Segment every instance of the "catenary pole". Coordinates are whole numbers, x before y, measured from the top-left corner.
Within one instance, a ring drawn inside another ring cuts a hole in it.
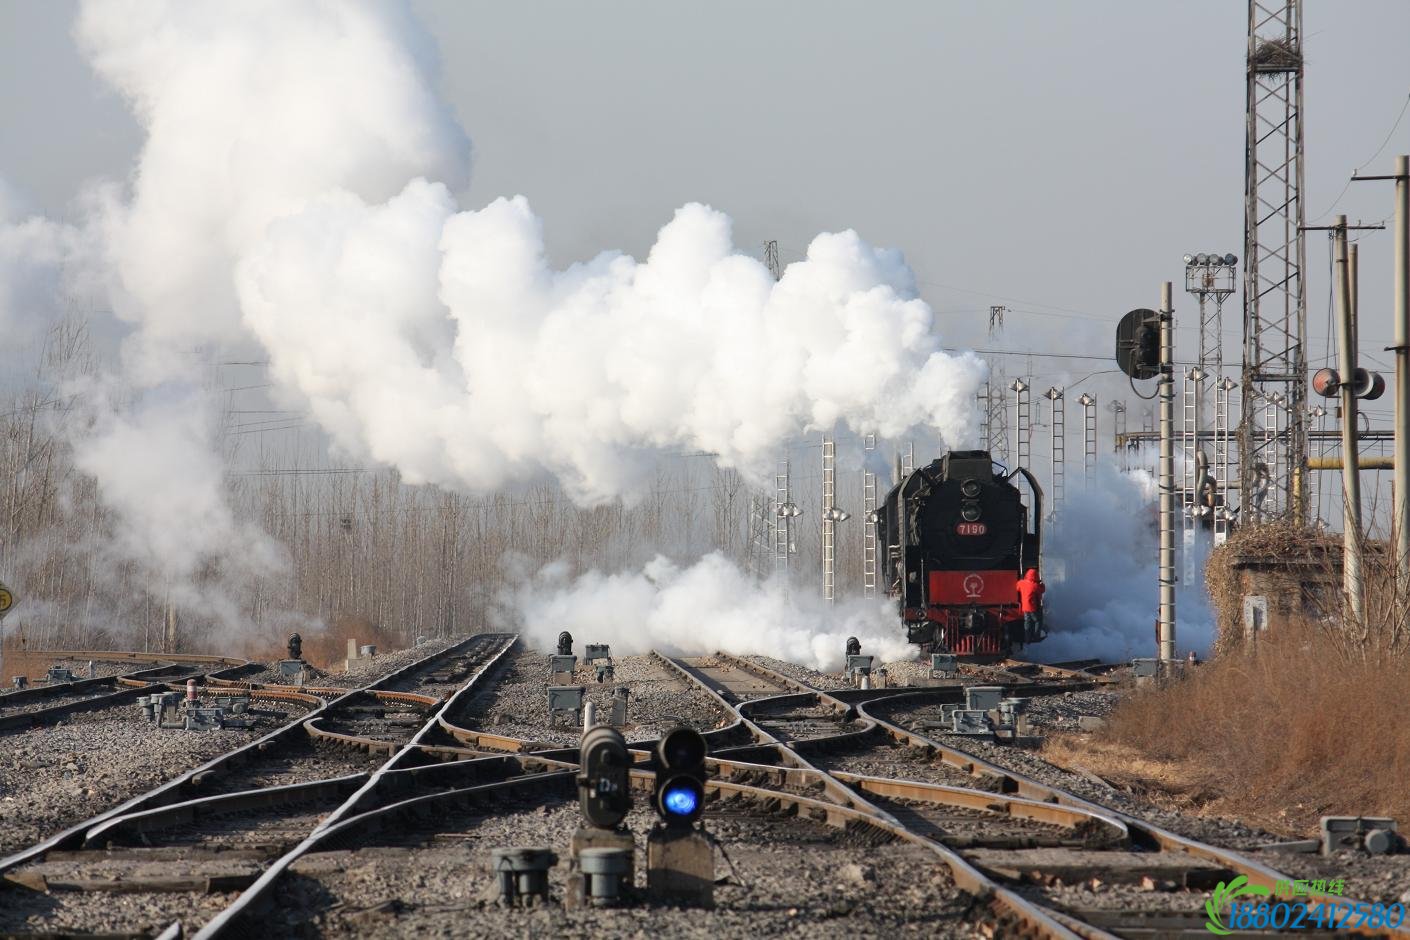
[[[1356,353],[1354,342],[1356,331],[1352,299],[1353,293],[1345,216],[1338,216],[1333,232],[1339,354],[1343,499],[1343,587],[1346,615],[1350,626],[1358,632],[1365,626],[1364,593],[1362,579],[1361,505],[1357,439],[1357,400],[1355,395]]]

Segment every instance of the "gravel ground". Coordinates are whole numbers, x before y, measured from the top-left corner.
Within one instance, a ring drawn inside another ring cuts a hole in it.
[[[705,911],[642,904],[622,909],[568,910],[560,906],[567,866],[562,860],[550,875],[550,904],[529,911],[502,908],[493,902],[494,884],[488,865],[490,849],[510,845],[549,845],[566,860],[566,842],[579,820],[576,805],[556,798],[544,806],[481,816],[462,815],[444,820],[442,839],[416,851],[415,864],[406,863],[406,848],[392,847],[320,853],[296,864],[295,874],[282,882],[270,919],[255,931],[277,936],[376,937],[670,937],[879,936],[972,937],[980,934],[963,920],[968,904],[933,855],[906,845],[866,846],[839,830],[806,820],[755,816],[728,807],[708,817],[707,826],[726,850],[716,855],[716,875],[729,877],[715,889],[716,909]],[[638,809],[627,822],[638,833],[637,882],[644,885],[644,833],[650,814]]]
[[[826,690],[842,688],[848,685],[842,675],[825,673],[793,663],[760,655],[744,657],[744,658],[817,689]]]
[[[347,671],[322,673],[308,681],[309,685],[351,688],[364,686],[396,670],[440,651],[464,639],[464,636],[444,639],[430,639],[422,645],[402,650],[380,652],[374,657],[355,661]],[[267,664],[263,672],[245,677],[248,681],[265,684],[287,684],[288,680],[278,674],[278,660]]]
[[[592,671],[580,663],[573,682],[584,687],[601,720],[609,717],[615,688],[629,688],[628,723],[622,730],[630,741],[653,740],[666,730],[682,722],[705,731],[727,722],[725,713],[701,691],[674,676],[649,656],[629,656],[614,659],[614,679],[598,684]],[[464,728],[555,745],[575,745],[581,738],[577,727],[550,727],[547,700],[549,656],[531,651],[512,652],[508,668],[496,683],[471,698],[450,720]]]
[[[263,717],[255,728],[199,732],[156,728],[142,719],[137,705],[130,705],[74,716],[58,724],[0,735],[0,855],[19,850],[269,732],[285,719]],[[272,703],[262,703],[260,707],[274,710]]]

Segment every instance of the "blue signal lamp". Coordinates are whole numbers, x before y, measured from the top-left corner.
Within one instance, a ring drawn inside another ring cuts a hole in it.
[[[699,794],[696,787],[686,784],[674,784],[667,787],[663,796],[663,805],[667,813],[677,817],[694,818],[700,803]]]

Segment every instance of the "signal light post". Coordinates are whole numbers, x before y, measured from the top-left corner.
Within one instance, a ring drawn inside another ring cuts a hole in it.
[[[1117,326],[1115,358],[1121,370],[1133,380],[1156,378],[1158,382],[1160,452],[1158,467],[1159,508],[1159,547],[1158,570],[1159,600],[1157,627],[1158,658],[1168,663],[1174,660],[1175,636],[1174,509],[1173,434],[1174,383],[1173,372],[1173,306],[1171,282],[1163,282],[1160,312],[1142,308],[1128,312]]]
[[[654,754],[656,778],[653,796],[653,806],[661,820],[649,833],[647,842],[648,888],[654,896],[707,906],[713,906],[714,862],[713,842],[697,824],[704,812],[707,744],[703,736],[689,728],[677,727],[664,735],[658,743]]]

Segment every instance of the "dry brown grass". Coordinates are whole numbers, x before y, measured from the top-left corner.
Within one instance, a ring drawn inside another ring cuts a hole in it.
[[[1115,712],[1108,727],[1097,735],[1097,748],[1073,757],[1104,777],[1112,773],[1200,811],[1237,815],[1286,832],[1312,833],[1321,814],[1388,815],[1410,823],[1410,726],[1401,710],[1410,699],[1410,674],[1404,658],[1387,653],[1338,653],[1326,642],[1325,627],[1296,622],[1270,634],[1254,651],[1228,651],[1183,680],[1130,695]]]

